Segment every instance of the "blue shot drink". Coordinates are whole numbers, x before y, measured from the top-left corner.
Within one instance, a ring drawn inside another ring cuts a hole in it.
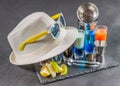
[[[74,59],[76,60],[80,60],[84,59],[84,35],[85,37],[84,32],[83,30],[78,30],[78,36],[74,44],[73,49]]]
[[[95,39],[95,31],[93,30],[86,30],[85,33],[85,56],[87,61],[95,61],[95,47],[94,43]]]

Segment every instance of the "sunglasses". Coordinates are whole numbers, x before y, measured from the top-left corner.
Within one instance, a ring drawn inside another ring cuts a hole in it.
[[[37,34],[27,39],[20,44],[18,50],[20,51],[24,50],[25,45],[31,43],[32,43],[44,36],[48,35],[49,34],[54,38],[52,39],[56,39],[60,37],[60,29],[61,27],[65,27],[66,26],[66,22],[62,13],[57,13],[59,14],[56,14],[50,17],[56,21],[52,26],[51,24],[51,27],[49,29],[39,33],[40,34]]]

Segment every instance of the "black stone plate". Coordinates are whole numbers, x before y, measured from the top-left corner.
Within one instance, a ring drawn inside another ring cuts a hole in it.
[[[41,83],[41,84],[45,84],[57,81],[66,79],[71,78],[77,76],[86,74],[98,71],[109,68],[118,66],[118,64],[120,64],[111,57],[107,57],[106,55],[105,59],[106,57],[105,62],[105,63],[98,68],[90,68],[78,67],[80,68],[76,67],[68,67],[68,74],[64,76],[56,75],[58,76],[54,78],[48,77],[50,78],[43,77],[39,74],[40,66],[39,64],[35,64],[34,66],[35,66],[36,73]]]

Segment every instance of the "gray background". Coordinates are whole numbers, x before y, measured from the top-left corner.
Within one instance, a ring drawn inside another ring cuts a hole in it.
[[[52,15],[59,12],[63,12],[67,22],[67,25],[73,26],[77,26],[76,10],[80,4],[88,2],[89,0],[22,0],[0,0],[0,86],[42,86],[39,81],[34,71],[33,65],[23,66],[21,67],[13,65],[9,62],[9,58],[8,58],[11,51],[12,51],[8,43],[7,38],[8,33],[25,17],[31,13],[34,12],[39,11],[43,11],[49,14],[50,15]],[[99,20],[99,24],[103,24],[107,25],[109,29],[108,34],[108,46],[106,50],[106,55],[111,56],[115,59],[119,61],[120,61],[120,53],[119,55],[120,49],[120,35],[119,31],[120,27],[120,0],[90,0],[90,2],[91,2],[95,3],[98,7],[100,12]],[[85,75],[72,78],[52,83],[45,85],[48,86],[120,86],[120,67],[117,67],[105,70]]]

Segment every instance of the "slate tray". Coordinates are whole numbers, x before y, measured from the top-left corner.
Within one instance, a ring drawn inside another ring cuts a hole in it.
[[[58,76],[54,78],[50,78],[42,77],[39,73],[40,67],[39,63],[35,64],[34,64],[36,72],[37,75],[41,83],[42,84],[46,84],[57,81],[66,79],[71,78],[77,76],[86,74],[98,71],[109,68],[118,66],[119,63],[113,59],[111,58],[113,57],[107,57],[106,55],[105,59],[106,57],[105,62],[105,63],[98,68],[87,68],[81,67],[83,68],[79,67],[80,68],[76,67],[68,67],[68,74],[64,76],[56,75]]]

